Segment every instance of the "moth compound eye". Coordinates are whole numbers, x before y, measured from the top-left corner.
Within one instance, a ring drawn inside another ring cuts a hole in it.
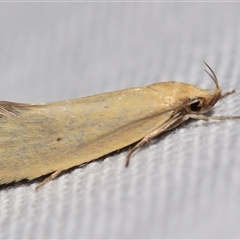
[[[196,112],[201,110],[202,106],[200,105],[202,105],[200,101],[196,101],[198,102],[195,102],[190,105],[190,109],[192,112]]]

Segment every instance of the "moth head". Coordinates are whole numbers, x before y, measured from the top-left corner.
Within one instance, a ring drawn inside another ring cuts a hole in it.
[[[195,89],[197,90],[192,92],[194,92],[194,96],[193,94],[192,98],[188,99],[188,104],[187,102],[185,110],[187,113],[196,114],[201,114],[205,113],[211,109],[222,96],[221,89],[218,83],[218,80],[215,74],[211,68],[204,62],[210,71],[209,73],[206,69],[205,71],[212,79],[213,80],[215,84],[215,88],[213,89],[212,93],[207,90],[199,89]]]

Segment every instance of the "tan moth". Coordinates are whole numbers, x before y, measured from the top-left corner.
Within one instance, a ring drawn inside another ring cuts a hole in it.
[[[137,144],[127,154],[126,166],[128,166],[132,153],[144,144],[164,132],[174,128],[189,119],[214,120],[240,119],[240,116],[209,116],[205,114],[222,98],[235,92],[233,91],[227,92],[223,95],[216,76],[212,69],[205,63],[210,72],[206,71],[216,85],[213,91],[202,89],[190,84],[179,82],[158,82],[145,87],[133,88],[65,101],[42,104],[26,104],[2,101],[0,103],[0,184],[5,184],[24,179],[34,179],[47,174],[52,174],[40,184],[38,188],[57,176],[63,171],[75,166],[85,163],[135,143]]]

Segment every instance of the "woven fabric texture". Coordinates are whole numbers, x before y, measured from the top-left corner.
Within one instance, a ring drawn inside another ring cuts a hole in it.
[[[153,3],[120,2],[50,3],[18,3],[0,3],[0,70],[1,74],[0,95],[2,100],[18,102],[44,102],[65,100],[132,87],[144,86],[155,82],[173,80],[191,83],[203,88],[214,88],[213,82],[203,71],[205,61],[213,68],[224,91],[236,89],[236,93],[219,102],[211,113],[215,115],[240,115],[240,24],[239,3]],[[20,239],[53,238],[57,239],[96,238],[240,238],[240,159],[238,155],[240,146],[240,122],[236,120],[220,122],[191,121],[152,141],[149,147],[143,148],[132,157],[130,167],[126,170],[124,166],[127,150],[65,173],[36,192],[35,188],[40,181],[14,183],[9,186],[0,186],[0,239],[16,238]]]

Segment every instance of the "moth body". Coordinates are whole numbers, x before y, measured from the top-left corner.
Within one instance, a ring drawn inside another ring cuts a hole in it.
[[[78,99],[44,104],[24,104],[0,101],[0,184],[4,184],[25,179],[31,180],[46,174],[54,173],[39,186],[41,186],[63,171],[75,166],[88,162],[137,142],[127,156],[126,166],[128,165],[131,154],[139,147],[161,133],[173,128],[190,118],[207,120],[212,118],[218,120],[231,119],[240,117],[214,117],[203,115],[221,98],[233,92],[222,95],[216,76],[212,71],[210,75],[214,81],[216,86],[213,91],[202,89],[190,84],[178,82],[160,82],[144,87],[127,89]]]

